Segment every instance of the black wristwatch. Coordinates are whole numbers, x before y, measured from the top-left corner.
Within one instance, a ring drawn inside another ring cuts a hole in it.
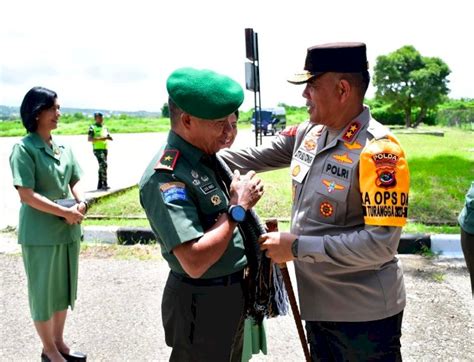
[[[84,203],[85,207],[85,212],[87,212],[89,208],[89,204],[87,200],[83,199],[85,200],[81,200],[77,201],[78,204],[83,203]]]
[[[231,219],[235,222],[239,223],[244,221],[246,217],[246,211],[244,207],[240,205],[229,205],[227,211]]]
[[[299,240],[297,237],[292,243],[291,250],[294,257],[297,258],[298,256],[298,246]]]

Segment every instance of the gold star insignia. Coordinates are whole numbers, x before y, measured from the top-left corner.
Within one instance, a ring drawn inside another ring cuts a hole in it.
[[[172,159],[172,157],[168,155],[166,156],[165,156],[164,160],[167,161],[173,160]]]

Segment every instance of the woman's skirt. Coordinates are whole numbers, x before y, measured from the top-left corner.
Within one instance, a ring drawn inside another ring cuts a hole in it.
[[[77,294],[78,266],[80,247],[80,241],[69,243],[49,246],[40,246],[22,245],[22,251],[24,264],[27,277],[29,303],[31,315],[34,321],[46,321],[50,319],[55,312],[66,310],[70,305],[73,310]]]

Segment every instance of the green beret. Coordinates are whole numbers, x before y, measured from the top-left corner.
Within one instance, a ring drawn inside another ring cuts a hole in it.
[[[234,80],[224,75],[219,74],[210,70],[202,70],[190,68],[181,68],[174,71],[167,79],[167,90],[170,97],[176,104],[180,108],[185,112],[196,117],[208,120],[213,120],[225,117],[237,110],[244,100],[244,95],[242,87]]]

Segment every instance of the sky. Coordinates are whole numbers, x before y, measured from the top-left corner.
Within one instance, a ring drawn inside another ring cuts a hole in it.
[[[392,1],[382,0],[288,0],[284,1],[242,0],[143,0],[123,1],[87,0],[75,1],[53,0],[17,0],[0,2],[0,105],[19,106],[25,93],[33,86],[39,85],[55,90],[63,107],[91,108],[130,111],[158,111],[167,100],[166,79],[173,70],[185,66],[210,69],[230,76],[245,87],[245,28],[252,28],[258,34],[262,107],[272,107],[280,103],[304,107],[305,102],[301,95],[304,87],[288,84],[286,79],[303,68],[307,47],[323,43],[341,41],[358,41],[366,43],[371,72],[378,56],[388,54],[405,45],[412,45],[424,56],[441,58],[450,67],[449,85],[451,98],[474,98],[472,27],[474,2],[470,0],[433,0],[429,1],[401,0]],[[242,110],[253,108],[254,93],[246,90]],[[371,85],[366,96],[373,97],[375,90]]]

